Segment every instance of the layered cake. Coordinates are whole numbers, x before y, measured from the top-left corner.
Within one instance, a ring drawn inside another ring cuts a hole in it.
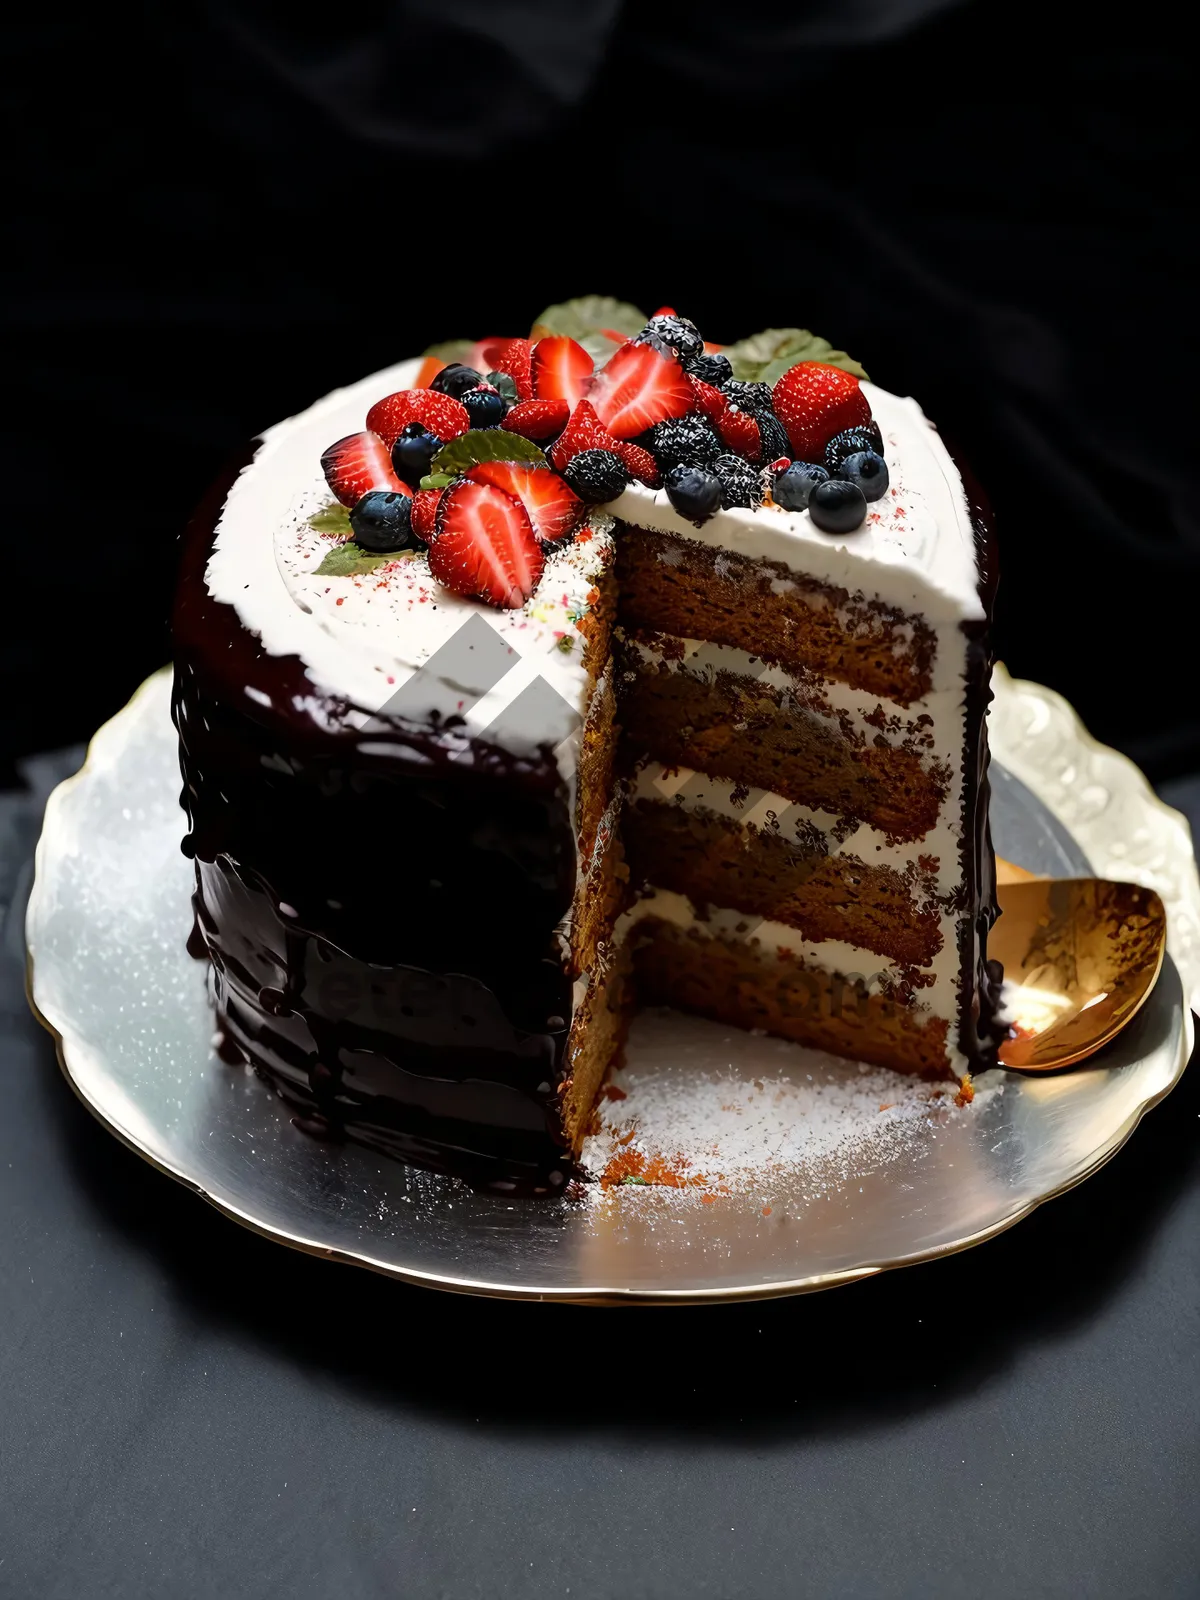
[[[995,911],[987,784],[988,627],[997,567],[985,511],[918,405],[873,385],[853,360],[802,329],[774,330],[728,347],[707,344],[687,318],[595,298],[549,309],[526,337],[463,342],[378,373],[270,430],[201,511],[187,537],[176,609],[174,705],[196,882],[194,950],[208,959],[223,1050],[271,1083],[308,1133],[366,1144],[501,1189],[552,1193],[565,1182],[638,1003],[673,1005],[906,1073],[958,1080],[994,1060],[999,975],[985,948]]]

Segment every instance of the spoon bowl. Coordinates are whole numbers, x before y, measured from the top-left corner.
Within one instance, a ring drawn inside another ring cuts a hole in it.
[[[1100,879],[1040,879],[1004,865],[998,874],[1001,915],[989,937],[989,952],[1002,962],[1005,970],[1004,1004],[1014,1032],[999,1048],[999,1062],[1007,1068],[1026,1071],[1052,1071],[1078,1063],[1100,1049],[1127,1025],[1149,996],[1161,969],[1166,943],[1166,915],[1159,895],[1143,886]]]

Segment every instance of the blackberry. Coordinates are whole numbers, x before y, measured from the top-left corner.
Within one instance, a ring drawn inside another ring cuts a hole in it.
[[[677,512],[698,527],[719,510],[722,499],[722,485],[715,473],[698,467],[680,465],[673,468],[664,478],[664,485],[669,501]]]
[[[652,317],[635,341],[641,343],[652,342],[648,335],[668,345],[683,362],[704,355],[704,341],[695,326],[689,319],[671,315],[659,315]]]
[[[741,457],[734,454],[721,454],[713,462],[710,469],[721,485],[721,505],[727,509],[733,507],[754,508],[761,504],[764,498],[761,472]]]
[[[571,460],[562,472],[562,476],[577,496],[587,504],[599,504],[617,498],[631,482],[630,474],[621,458],[613,452],[602,449],[593,449],[582,452]]]
[[[826,444],[824,453],[825,465],[831,474],[837,474],[844,460],[850,456],[865,451],[873,452],[881,456],[884,454],[882,436],[877,423],[872,419],[870,423],[848,429],[836,435]]]
[[[764,412],[773,413],[773,399],[771,386],[765,383],[736,380],[731,377],[719,387],[733,405],[756,416]]]
[[[765,464],[782,457],[792,457],[792,448],[785,429],[773,412],[764,411],[753,413],[759,428],[761,443],[761,458]]]
[[[462,394],[478,385],[482,380],[482,374],[475,369],[460,363],[451,363],[440,371],[431,382],[430,388],[456,399],[461,399]]]
[[[663,473],[678,465],[708,466],[722,450],[721,442],[709,422],[702,417],[686,416],[655,424],[640,441],[649,449]]]
[[[683,363],[685,369],[692,377],[718,388],[732,379],[732,366],[728,357],[719,353],[704,353],[694,358],[690,358]]]

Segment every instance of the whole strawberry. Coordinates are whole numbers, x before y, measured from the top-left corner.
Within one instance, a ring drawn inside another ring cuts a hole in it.
[[[826,443],[835,435],[849,428],[865,426],[871,422],[871,410],[856,376],[822,363],[805,361],[789,369],[776,382],[773,393],[775,413],[785,426],[796,460],[817,462],[821,460]]]

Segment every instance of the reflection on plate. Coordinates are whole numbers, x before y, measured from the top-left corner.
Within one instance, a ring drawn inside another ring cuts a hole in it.
[[[27,924],[32,1004],[55,1036],[66,1076],[99,1119],[137,1151],[236,1219],[282,1242],[428,1285],[503,1296],[600,1302],[739,1299],[821,1288],[981,1242],[1096,1169],[1177,1080],[1191,1051],[1192,1027],[1183,992],[1200,993],[1200,892],[1182,821],[1157,802],[1129,763],[1089,741],[1064,701],[997,675],[993,824],[999,851],[1039,873],[1109,872],[1124,848],[1127,875],[1153,884],[1168,902],[1172,950],[1150,1002],[1125,1034],[1081,1071],[1058,1078],[984,1074],[975,1103],[964,1107],[932,1088],[675,1013],[646,1013],[636,1022],[627,1062],[586,1156],[609,1181],[563,1201],[522,1201],[474,1194],[456,1181],[400,1166],[356,1147],[316,1143],[293,1128],[285,1110],[246,1070],[225,1068],[213,1053],[203,967],[185,955],[191,867],[178,851],[182,826],[167,673],[158,673],[96,738],[83,771],[56,791],[47,810]],[[635,1150],[676,1174],[674,1188],[616,1181],[638,1173],[620,1151]],[[1155,860],[1166,863],[1169,884],[1154,880]],[[1089,794],[1072,787],[1070,761]]]

